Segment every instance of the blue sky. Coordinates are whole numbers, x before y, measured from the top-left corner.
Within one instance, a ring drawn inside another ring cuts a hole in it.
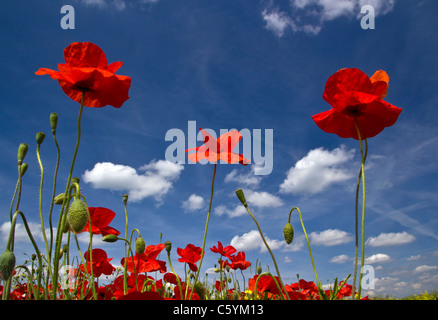
[[[4,244],[8,235],[9,208],[16,181],[16,151],[21,142],[30,144],[26,160],[30,167],[24,178],[23,195],[20,207],[35,230],[35,236],[43,248],[38,210],[38,190],[41,176],[36,156],[35,133],[41,130],[48,135],[40,149],[45,172],[43,210],[48,211],[57,151],[50,133],[49,116],[52,111],[59,114],[58,134],[62,154],[57,191],[63,193],[76,139],[76,122],[79,105],[65,96],[55,80],[33,74],[40,67],[54,68],[64,62],[62,50],[73,41],[89,41],[101,46],[110,62],[124,61],[118,74],[132,76],[130,98],[119,110],[110,106],[99,109],[85,108],[82,120],[82,137],[74,175],[81,178],[81,187],[89,205],[108,207],[117,214],[111,225],[123,232],[125,223],[122,194],[129,193],[129,229],[138,228],[148,244],[169,241],[173,243],[173,263],[179,273],[184,270],[177,262],[176,248],[192,243],[201,247],[210,194],[213,165],[165,163],[165,152],[171,142],[164,139],[169,129],[181,129],[187,140],[189,121],[196,121],[196,127],[209,128],[219,133],[220,129],[262,130],[262,152],[266,129],[273,129],[273,171],[268,175],[255,175],[256,166],[218,165],[212,211],[206,247],[210,248],[219,241],[245,252],[254,269],[257,258],[274,270],[270,256],[264,249],[252,218],[243,211],[234,191],[240,187],[244,190],[249,204],[272,248],[285,283],[295,282],[297,273],[306,280],[315,280],[303,232],[296,211],[292,216],[295,233],[294,243],[288,247],[282,239],[282,230],[291,207],[300,207],[310,240],[319,278],[324,284],[352,273],[354,252],[354,197],[360,158],[359,142],[323,132],[314,123],[311,116],[331,108],[321,97],[329,75],[344,67],[358,67],[370,76],[377,70],[384,69],[390,76],[389,92],[385,100],[403,109],[397,123],[368,141],[369,149],[366,171],[367,204],[366,217],[366,263],[375,269],[375,289],[366,293],[374,295],[404,296],[438,288],[437,150],[438,140],[436,123],[438,95],[436,89],[438,71],[436,30],[438,26],[437,5],[434,0],[412,1],[380,0],[208,1],[72,0],[55,2],[51,1],[3,2],[0,14],[0,68],[3,79],[0,85],[1,159],[0,236]],[[65,3],[75,8],[75,30],[62,30],[60,9]],[[375,8],[375,29],[361,29],[361,5],[370,4]],[[104,248],[117,266],[123,253],[123,245],[99,243],[96,236],[96,246]],[[31,255],[30,242],[17,231],[17,259],[24,259],[23,251]],[[206,271],[217,262],[217,256],[208,250],[202,266]]]

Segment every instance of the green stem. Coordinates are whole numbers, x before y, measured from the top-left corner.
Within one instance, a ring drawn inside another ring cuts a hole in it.
[[[264,243],[270,254],[274,264],[276,271],[282,287],[286,296],[287,300],[290,300],[289,296],[287,293],[282,280],[278,266],[276,262],[276,260],[267,242],[266,241],[262,231],[256,219],[249,209],[248,205],[244,205],[247,211],[250,215],[254,221],[256,225]]]
[[[205,227],[201,257],[200,262],[198,268],[195,279],[195,285],[200,273],[205,251],[205,246],[207,233],[209,222],[212,205],[214,190],[214,185],[217,167],[217,163],[215,163],[214,166],[214,170],[212,180],[211,189],[211,193],[209,206]],[[194,290],[192,290],[190,296],[190,301],[192,297],[192,295]]]
[[[77,140],[67,181],[65,192],[65,198],[61,210],[59,219],[57,233],[53,263],[54,264],[53,271],[53,277],[52,284],[53,290],[52,295],[52,299],[56,300],[58,284],[59,255],[60,248],[62,240],[63,229],[62,220],[66,203],[70,197],[68,192],[75,163],[77,155],[81,137],[81,119],[84,105],[85,93],[83,90],[79,112],[77,124]]]
[[[362,174],[362,167],[359,171],[359,172],[356,190],[355,207],[355,248],[354,269],[354,273],[352,289],[353,294],[353,298],[354,298],[355,288],[356,288],[357,268],[358,246],[359,239],[358,238],[358,202],[359,192]],[[366,138],[365,141],[365,153],[363,159],[364,164],[365,162],[367,157],[368,149],[368,144]]]
[[[307,242],[309,252],[315,276],[317,286],[320,288],[320,284],[317,273],[313,257],[310,244],[307,233],[305,228],[300,210],[298,207],[294,207],[290,210],[288,222],[290,223],[291,214],[294,209],[296,209],[297,210],[299,214],[300,220]],[[319,290],[318,290],[321,299],[322,298]]]
[[[175,271],[172,265],[170,256],[170,252],[167,252],[168,257],[169,265],[172,271],[176,278],[180,292],[181,300],[183,297],[183,295],[181,283],[179,277]]]
[[[128,255],[128,245],[129,243],[129,248],[131,248],[131,242],[128,242],[128,240],[125,244],[125,249],[124,256],[125,254],[124,269],[124,283],[123,281],[124,287],[124,294],[126,295],[128,290],[127,287],[128,275],[127,275]],[[128,222],[127,205],[127,201],[124,201],[125,221],[125,239],[128,239]],[[133,265],[135,264],[133,258]]]
[[[278,282],[273,275],[269,272],[263,272],[265,273],[261,273],[257,278],[255,282],[254,287],[255,298],[257,298],[257,287],[259,279],[263,276],[270,276],[274,281],[280,293],[280,296],[282,296],[281,293],[281,288]],[[285,292],[286,296],[288,296],[286,290]],[[283,288],[285,287],[282,284]],[[281,283],[281,278],[280,281]]]
[[[363,273],[362,274],[364,264],[365,250],[365,211],[366,195],[365,182],[364,161],[364,156],[363,145],[361,136],[359,128],[356,119],[355,121],[356,129],[358,134],[358,138],[360,143],[361,159],[361,165],[362,187],[363,194],[362,205],[362,228],[361,233],[362,231],[361,240],[361,264],[359,284],[358,297],[358,299],[360,299],[361,293],[361,289],[362,285],[361,285]]]

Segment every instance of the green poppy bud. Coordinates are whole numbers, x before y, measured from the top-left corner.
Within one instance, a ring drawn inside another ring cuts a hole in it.
[[[42,132],[38,132],[36,135],[36,141],[38,145],[41,145],[42,144],[44,140],[46,135]]]
[[[194,289],[196,293],[197,293],[201,300],[204,300],[205,298],[206,291],[202,283],[198,281],[196,281],[196,283],[194,285]]]
[[[294,231],[293,226],[289,223],[287,223],[284,227],[283,232],[284,238],[287,244],[291,244],[293,240],[294,235]]]
[[[50,123],[51,129],[53,134],[56,134],[57,123],[58,119],[58,114],[56,113],[51,113],[50,116]]]
[[[146,246],[144,239],[141,237],[140,237],[136,239],[135,244],[135,249],[137,254],[141,254],[144,253]]]
[[[0,279],[4,280],[5,281],[9,279],[12,275],[15,265],[15,256],[14,254],[11,250],[7,249],[1,254],[0,259]]]
[[[65,197],[65,195],[66,194],[62,193],[58,195],[54,198],[54,204],[58,205],[62,205],[64,201]]]
[[[73,185],[73,183],[75,183],[79,184],[80,180],[78,177],[73,177],[71,181]]]
[[[28,164],[23,162],[21,166],[21,176],[23,177],[26,172],[28,168]]]
[[[242,189],[239,189],[235,191],[237,196],[241,202],[246,208],[247,206],[247,205],[245,197],[243,192]]]
[[[257,269],[257,274],[261,275],[259,274],[261,274],[263,270],[261,266],[260,265]]]
[[[112,234],[108,234],[103,237],[102,238],[103,241],[112,243],[118,241],[118,237],[116,235]]]
[[[235,290],[233,293],[233,300],[239,300],[239,292]]]
[[[165,244],[165,248],[168,253],[169,253],[171,252],[172,244],[170,241],[166,241]]]
[[[67,221],[69,224],[71,228],[75,233],[79,233],[82,232],[85,227],[88,220],[88,209],[86,205],[83,201],[79,199],[75,199],[68,209],[67,217]]]
[[[28,145],[24,143],[21,143],[19,146],[18,150],[17,155],[18,164],[21,164],[25,157],[27,153],[28,149]]]
[[[128,195],[127,194],[123,194],[122,198],[123,196],[123,202],[126,204],[128,200]]]

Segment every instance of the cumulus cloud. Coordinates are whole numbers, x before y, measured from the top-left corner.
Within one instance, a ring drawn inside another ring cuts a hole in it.
[[[264,191],[260,192],[256,191],[252,191],[248,190],[249,191],[245,191],[245,197],[247,201],[248,205],[250,205],[255,206],[260,208],[263,207],[278,207],[284,204],[283,203],[283,202],[279,197]]]
[[[223,205],[217,206],[214,210],[214,214],[221,216],[225,215],[229,217],[230,218],[234,218],[242,216],[248,213],[247,212],[245,208],[245,207],[239,204],[235,208],[231,209],[227,208],[227,206]]]
[[[354,261],[354,258],[350,258],[350,257],[344,254],[333,257],[330,261],[330,262],[334,263],[338,263],[341,264],[349,261],[353,259]]]
[[[259,249],[261,253],[267,251],[266,245],[265,247],[263,240],[260,235],[260,234],[257,230],[253,230],[240,236],[234,236],[230,243],[234,248],[239,251],[247,251]],[[284,240],[271,239],[265,235],[264,236],[266,241],[271,249],[272,250],[276,250],[282,248],[286,244]]]
[[[348,233],[344,231],[336,229],[330,229],[320,232],[313,232],[309,234],[310,241],[313,245],[332,246],[338,245],[342,244],[347,243],[353,240],[353,237]]]
[[[438,268],[437,266],[433,266],[423,265],[421,266],[419,266],[415,268],[414,272],[417,273],[424,273],[432,271],[437,270]]]
[[[376,263],[389,262],[391,259],[389,255],[380,253],[379,254],[375,254],[365,259],[365,264],[371,264]]]
[[[236,182],[242,185],[249,186],[253,187],[253,188],[258,186],[262,178],[261,176],[257,175],[256,174],[257,170],[260,170],[258,166],[253,164],[251,167],[251,171],[241,174],[238,173],[238,169],[234,169],[229,173],[226,176],[224,180],[226,183],[235,182]]]
[[[187,211],[195,211],[203,208],[204,206],[204,198],[195,194],[191,194],[187,200],[183,201],[182,207]]]
[[[343,17],[357,19],[362,18],[361,8],[365,5],[372,5],[376,16],[384,15],[392,11],[395,5],[395,0],[290,0],[291,5],[288,11],[281,10],[275,7],[263,10],[262,15],[265,22],[265,28],[271,31],[281,38],[289,28],[294,32],[302,32],[315,35],[321,31],[325,22],[332,21]],[[270,2],[271,7],[276,2]]]
[[[412,235],[406,232],[403,232],[399,233],[383,233],[376,237],[370,237],[366,242],[366,244],[373,247],[386,246],[399,245],[409,243],[414,241],[415,237]]]
[[[330,151],[320,148],[310,150],[307,155],[297,162],[287,173],[287,177],[280,186],[280,193],[308,194],[315,194],[321,192],[331,185],[351,179],[354,175],[349,170],[338,167],[352,160],[354,155],[354,149],[350,150],[346,150],[343,146]]]
[[[157,160],[145,165],[141,167],[137,170],[129,166],[116,164],[109,162],[96,163],[93,169],[85,171],[81,178],[85,183],[89,183],[95,188],[122,191],[128,193],[130,201],[140,201],[145,198],[150,197],[154,197],[158,202],[172,188],[173,182],[177,180],[180,174],[183,169],[182,165],[173,163],[165,160]]]
[[[24,224],[17,222],[15,226],[15,232],[14,239],[16,243],[21,242],[28,242],[30,245],[30,240]],[[36,241],[44,240],[43,233],[42,234],[41,224],[29,221],[27,223],[29,228],[32,235]],[[11,226],[11,222],[8,221],[3,223],[0,227],[0,235],[2,240],[6,243],[8,239]],[[46,236],[50,236],[50,228],[45,229]]]

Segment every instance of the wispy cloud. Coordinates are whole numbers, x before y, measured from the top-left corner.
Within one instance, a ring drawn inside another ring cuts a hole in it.
[[[294,32],[302,32],[315,35],[322,30],[324,23],[340,18],[345,17],[351,19],[359,18],[362,16],[361,11],[361,7],[365,5],[369,5],[373,6],[376,16],[386,14],[393,10],[395,4],[395,0],[291,0],[289,10],[281,10],[273,5],[274,1],[270,3],[270,7],[263,10],[262,15],[265,22],[265,27],[281,38],[289,28]]]
[[[390,255],[379,253],[366,258],[365,260],[365,264],[369,264],[378,263],[387,262],[391,261]]]
[[[171,189],[173,182],[178,179],[180,174],[183,169],[182,165],[169,162],[165,160],[158,161],[153,161],[139,168],[140,173],[135,169],[129,166],[106,162],[96,163],[93,169],[84,171],[82,178],[85,183],[90,183],[94,188],[116,190],[127,192],[131,201],[140,201],[145,198],[150,197],[154,197],[158,202]]]

